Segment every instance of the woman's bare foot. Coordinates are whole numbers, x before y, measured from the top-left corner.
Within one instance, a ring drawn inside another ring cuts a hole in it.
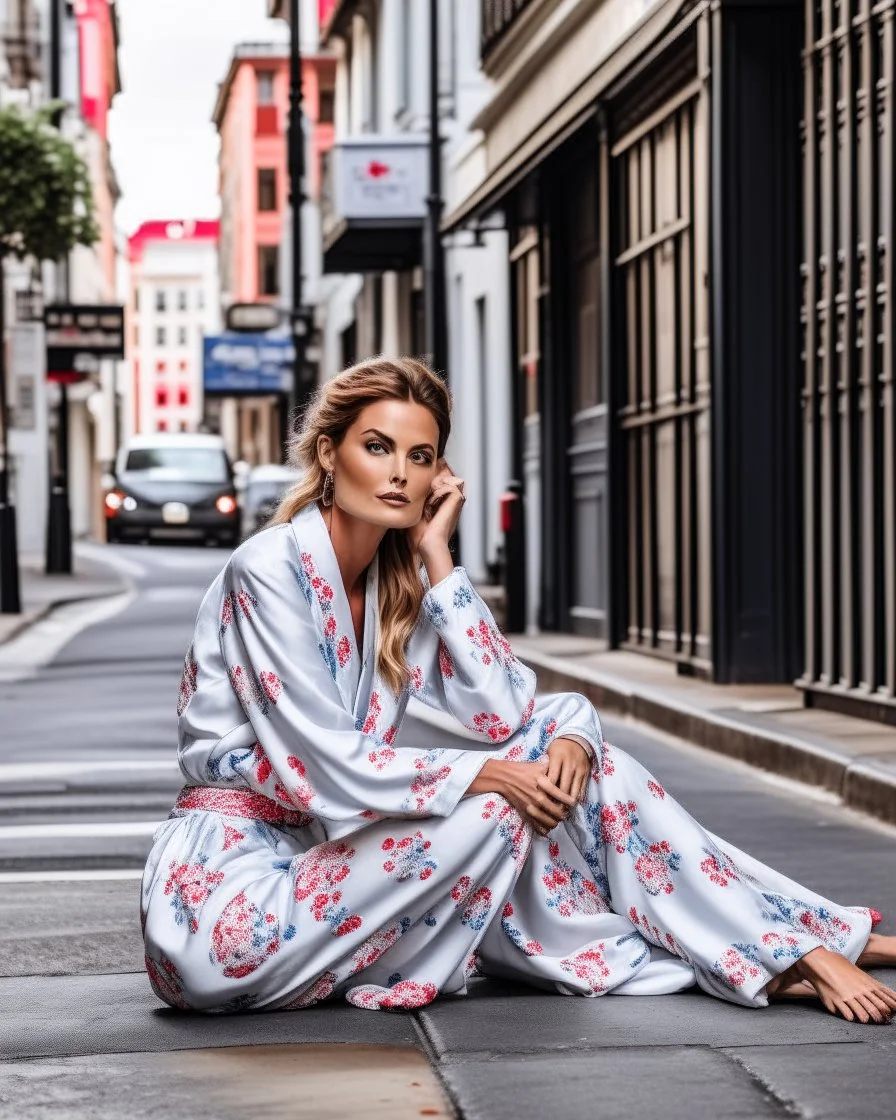
[[[872,933],[865,948],[857,960],[857,964],[862,968],[896,966],[896,936],[888,936]]]
[[[789,973],[808,982],[828,1011],[850,1021],[887,1023],[896,1011],[896,992],[867,974],[846,958],[823,947],[818,947],[799,959],[781,978]],[[783,994],[779,986],[772,994]],[[894,939],[884,938],[888,942]]]

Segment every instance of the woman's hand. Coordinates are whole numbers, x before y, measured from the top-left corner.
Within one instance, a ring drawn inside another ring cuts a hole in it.
[[[424,504],[423,516],[416,526],[406,530],[413,548],[423,558],[448,550],[448,543],[456,528],[465,499],[464,492],[464,480],[453,474],[446,460],[439,459],[439,470],[432,482],[430,493]]]
[[[571,807],[575,806],[575,799],[552,782],[547,775],[549,760],[545,757],[538,761],[529,763],[489,759],[468,789],[466,796],[494,792],[505,798],[538,834],[544,836],[565,819]]]
[[[547,749],[547,756],[549,763],[546,777],[561,790],[577,801],[581,799],[591,772],[592,764],[590,756],[581,743],[572,739],[560,737],[552,742]]]

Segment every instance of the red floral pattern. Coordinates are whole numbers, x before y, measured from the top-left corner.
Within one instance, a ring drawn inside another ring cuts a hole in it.
[[[179,690],[177,709],[178,717],[182,716],[186,710],[192,697],[195,693],[197,687],[198,665],[193,655],[193,646],[191,645],[186,655]]]

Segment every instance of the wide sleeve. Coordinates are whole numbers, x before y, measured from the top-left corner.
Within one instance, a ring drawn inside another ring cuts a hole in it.
[[[242,774],[257,791],[333,822],[378,816],[447,816],[459,802],[489,755],[479,750],[425,751],[393,747],[384,755],[381,742],[356,727],[353,715],[344,708],[330,668],[321,653],[316,622],[288,563],[250,565],[235,557],[225,575],[222,592],[232,605],[220,635],[221,652],[234,689],[258,741],[252,768]]]
[[[535,673],[516,658],[510,645],[500,632],[488,607],[473,587],[464,568],[457,566],[450,574],[427,590],[422,601],[421,617],[408,645],[408,661],[411,674],[412,694],[433,708],[449,713],[479,740],[502,743],[528,722],[533,710],[536,682]]]

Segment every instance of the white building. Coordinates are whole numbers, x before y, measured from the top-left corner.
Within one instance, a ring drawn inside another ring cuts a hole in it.
[[[127,355],[131,379],[129,431],[142,434],[157,431],[197,431],[203,417],[203,337],[220,331],[220,308],[217,251],[219,221],[172,220],[144,222],[129,239],[130,275],[129,313],[127,317]]]
[[[424,356],[423,225],[427,196],[428,72],[428,4],[387,0],[362,3],[343,0],[330,6],[322,27],[323,43],[337,52],[335,143],[324,188],[323,257],[325,274],[344,273],[342,281],[324,292],[317,314],[322,331],[323,370],[331,375],[355,360],[377,353]],[[446,243],[446,279],[449,332],[449,382],[455,405],[452,436],[446,453],[453,469],[466,478],[468,498],[461,533],[462,560],[474,579],[484,581],[500,555],[498,500],[510,476],[510,425],[499,422],[510,406],[510,346],[506,233],[499,228],[474,235],[466,232]],[[470,143],[467,125],[489,96],[478,58],[480,6],[477,0],[440,0],[440,96],[444,196],[451,199],[453,167]],[[373,166],[379,179],[361,202],[351,191]],[[389,192],[378,189],[399,173],[401,178],[388,203]]]

